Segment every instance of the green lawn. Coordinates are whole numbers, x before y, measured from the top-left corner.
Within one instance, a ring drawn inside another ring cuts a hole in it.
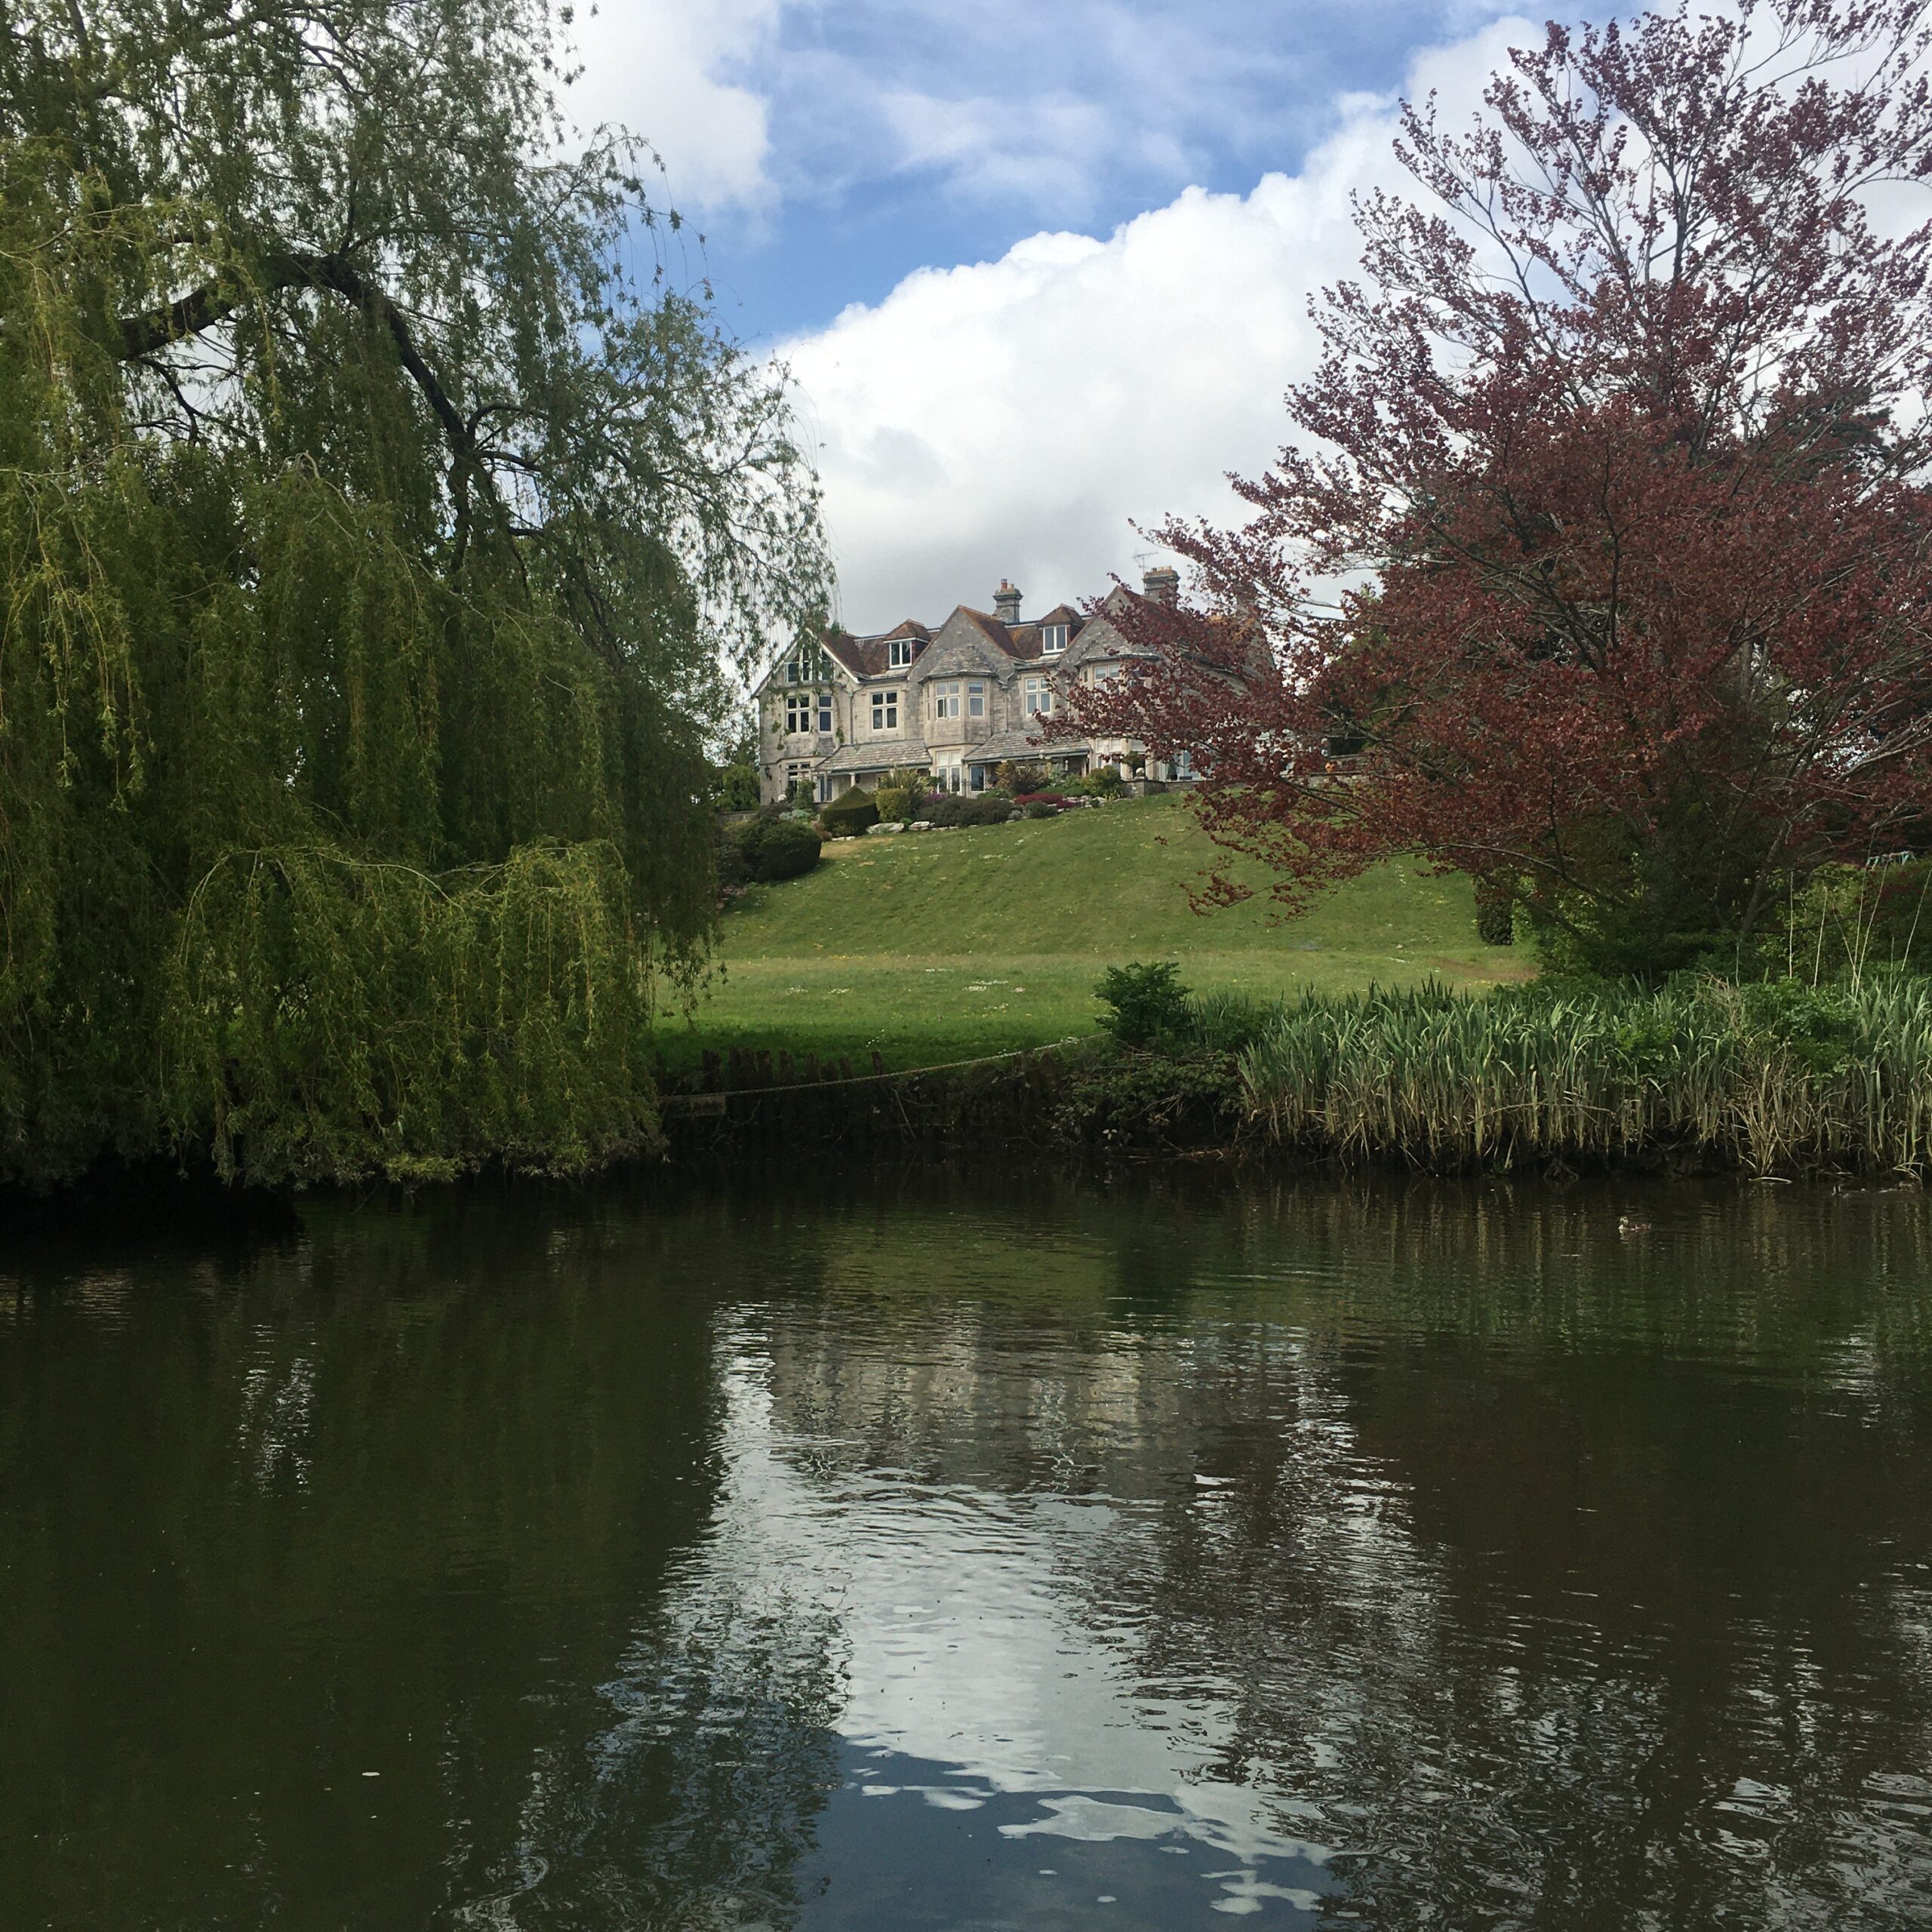
[[[1235,989],[1264,996],[1302,989],[1404,984],[1434,974],[1460,985],[1485,985],[1525,971],[1515,953],[1478,943],[1468,882],[1392,863],[1332,891],[1298,919],[1284,921],[1265,897],[1202,915],[1190,912],[1186,891],[1217,857],[1179,799],[1158,798],[1007,826],[891,835],[829,844],[819,867],[802,879],[751,890],[724,916],[720,957],[724,974],[692,1017],[660,1026],[659,1048],[674,1067],[691,1065],[704,1048],[765,1048],[863,1058],[876,1048],[893,1067],[933,1064],[1091,1032],[1099,1011],[1091,989],[1105,966],[1134,959],[1174,958],[1194,989]]]

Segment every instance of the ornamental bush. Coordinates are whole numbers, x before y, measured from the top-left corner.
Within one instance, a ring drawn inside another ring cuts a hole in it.
[[[941,794],[928,808],[927,815],[934,824],[944,826],[982,826],[1005,823],[1015,804],[1012,795],[997,788],[978,794]]]
[[[820,817],[827,835],[835,837],[859,835],[881,819],[877,801],[870,793],[854,788],[822,808]]]
[[[741,828],[737,836],[737,849],[751,878],[768,884],[798,876],[814,868],[823,851],[821,838],[809,823],[798,819],[776,815],[760,817]]]

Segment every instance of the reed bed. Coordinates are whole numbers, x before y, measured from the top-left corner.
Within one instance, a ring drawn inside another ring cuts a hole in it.
[[[1932,1156],[1932,979],[1898,977],[1845,989],[1697,980],[1657,990],[1531,989],[1475,998],[1439,987],[1303,998],[1266,1016],[1201,1012],[1202,1031],[1230,1034],[1248,1020],[1238,1062],[1251,1118],[1273,1142],[1355,1159],[1399,1158],[1435,1170],[1508,1166],[1520,1161],[1610,1161],[1683,1156],[1770,1174],[1844,1170],[1922,1174]]]

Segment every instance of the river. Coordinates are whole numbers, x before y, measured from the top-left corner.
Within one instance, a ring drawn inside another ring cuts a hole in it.
[[[1116,1182],[824,1174],[801,1156],[795,1173],[729,1188],[309,1208],[300,1235],[265,1244],[91,1241],[0,1249],[0,1926],[24,1927],[529,1927],[1170,1932],[1193,1927],[1868,1928],[1932,1925],[1932,1207],[1920,1193],[1694,1185],[1247,1184],[1187,1174]]]

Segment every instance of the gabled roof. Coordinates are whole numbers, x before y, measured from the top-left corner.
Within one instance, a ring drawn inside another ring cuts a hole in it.
[[[1127,638],[1107,617],[1151,602],[1144,595],[1115,584],[1101,602],[1097,620],[1065,601],[1026,623],[1009,624],[997,616],[961,604],[937,629],[909,617],[886,632],[863,635],[829,629],[823,640],[828,654],[849,676],[862,681],[896,678],[909,667],[890,663],[893,644],[910,641],[912,665],[916,667],[934,641],[949,626],[962,626],[975,641],[983,641],[1001,664],[1072,667],[1097,657],[1131,657],[1155,654]],[[1065,651],[1048,657],[1041,646],[1041,628],[1051,623],[1066,625],[1069,643]],[[783,659],[759,687],[762,690],[780,675]],[[1209,620],[1217,628],[1227,620]],[[1002,684],[1011,674],[998,672]]]
[[[953,614],[964,617],[974,624],[1003,653],[1010,657],[1018,657],[1008,626],[998,617],[961,605]]]
[[[879,676],[896,668],[891,664],[891,645],[896,641],[912,640],[915,660],[931,635],[924,626],[908,618],[888,632],[862,637],[841,632],[828,632],[826,641],[827,649],[850,674],[861,678]]]

